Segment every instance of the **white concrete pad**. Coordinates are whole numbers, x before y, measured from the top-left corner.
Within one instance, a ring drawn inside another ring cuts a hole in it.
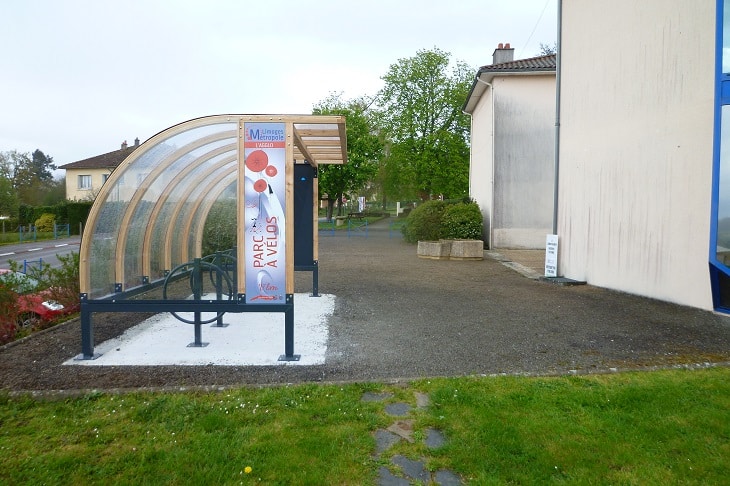
[[[324,364],[328,337],[328,320],[334,310],[335,296],[325,294],[318,297],[311,297],[307,294],[294,294],[294,353],[301,355],[300,361],[278,361],[279,356],[285,354],[284,326],[285,322],[284,313],[249,312],[245,313],[225,313],[222,321],[230,325],[226,327],[213,327],[209,324],[201,325],[201,341],[209,344],[204,347],[187,347],[194,342],[194,325],[183,323],[169,313],[158,314],[129,329],[121,336],[96,345],[94,351],[101,356],[93,360],[69,360],[63,364],[84,366],[163,365],[216,365],[231,366],[254,365],[311,365]],[[192,320],[192,313],[181,313],[182,317]],[[214,314],[204,314],[203,319],[214,317]]]

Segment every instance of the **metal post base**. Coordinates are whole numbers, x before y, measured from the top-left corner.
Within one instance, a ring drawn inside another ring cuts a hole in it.
[[[302,356],[298,354],[294,354],[290,356],[285,355],[287,354],[283,354],[279,356],[278,361],[299,361],[301,357]]]
[[[206,347],[210,344],[207,342],[199,342],[201,343],[192,342],[187,345],[187,347]]]

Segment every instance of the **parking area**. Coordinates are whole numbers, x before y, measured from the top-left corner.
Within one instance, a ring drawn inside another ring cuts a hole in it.
[[[589,286],[562,287],[529,278],[489,256],[482,261],[419,260],[415,247],[390,234],[387,220],[370,225],[367,238],[348,238],[345,231],[320,239],[319,291],[334,296],[334,307],[326,322],[327,337],[323,363],[299,366],[282,363],[262,365],[180,365],[70,366],[62,364],[81,352],[79,322],[71,322],[0,350],[1,387],[12,390],[56,390],[110,388],[217,386],[318,381],[398,380],[429,376],[508,373],[541,374],[608,372],[669,366],[703,366],[730,362],[730,318],[704,311]],[[100,344],[119,335],[148,316],[137,314],[106,314],[95,317],[95,341]],[[296,294],[311,292],[311,273],[296,272]]]

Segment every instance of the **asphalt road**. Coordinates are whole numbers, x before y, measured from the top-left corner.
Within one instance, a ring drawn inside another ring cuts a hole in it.
[[[0,268],[9,268],[9,262],[14,261],[18,263],[22,266],[24,262],[30,265],[40,260],[54,267],[59,265],[57,255],[65,255],[73,251],[79,252],[80,237],[75,236],[54,240],[32,241],[31,242],[0,246]]]

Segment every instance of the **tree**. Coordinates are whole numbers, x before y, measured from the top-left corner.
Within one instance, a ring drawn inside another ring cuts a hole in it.
[[[17,152],[0,152],[0,216],[17,217],[20,202],[14,184],[13,176],[14,172],[14,162]]]
[[[57,166],[53,162],[53,158],[44,154],[41,150],[37,149],[32,154],[31,169],[39,181],[46,183],[53,180],[53,171],[57,169]]]
[[[41,201],[41,205],[50,206],[60,203],[66,200],[66,187],[64,178],[56,178],[46,183]]]
[[[540,45],[540,51],[539,56],[551,55],[557,53],[557,44],[555,41],[552,46],[548,44],[545,44],[541,42]]]
[[[388,139],[389,151],[381,167],[380,179],[390,197],[419,197],[427,199],[434,195],[441,195],[448,198],[461,197],[468,192],[469,150],[469,118],[461,109],[468,93],[475,70],[462,62],[456,62],[449,73],[450,54],[436,49],[418,51],[415,57],[403,59],[390,66],[388,73],[382,77],[386,84],[377,97],[379,123]]]
[[[10,179],[0,174],[0,216],[12,217],[14,218],[18,216],[19,201],[17,195]]]
[[[31,205],[40,205],[49,199],[48,192],[57,195],[50,197],[52,200],[57,198],[58,188],[62,183],[53,179],[53,170],[57,169],[53,162],[53,158],[46,155],[38,149],[31,154],[14,151],[0,153],[0,174],[12,181],[12,185],[20,203]]]
[[[37,148],[29,158],[27,154],[22,154],[15,167],[14,177],[15,181],[15,187],[21,202],[33,205],[38,205],[42,204],[45,192],[49,189],[50,185],[53,181],[53,176],[52,171],[56,169],[52,157],[47,156]]]
[[[342,199],[344,195],[361,190],[374,179],[377,169],[377,162],[382,155],[383,148],[378,136],[371,114],[368,110],[370,103],[364,98],[346,101],[342,100],[339,94],[332,94],[313,108],[313,115],[342,115],[346,117],[347,151],[347,163],[342,165],[336,164],[323,165],[319,167],[318,174],[319,193],[327,193],[329,197],[328,202],[327,219],[331,219],[335,202],[338,207],[338,215],[342,215]]]

